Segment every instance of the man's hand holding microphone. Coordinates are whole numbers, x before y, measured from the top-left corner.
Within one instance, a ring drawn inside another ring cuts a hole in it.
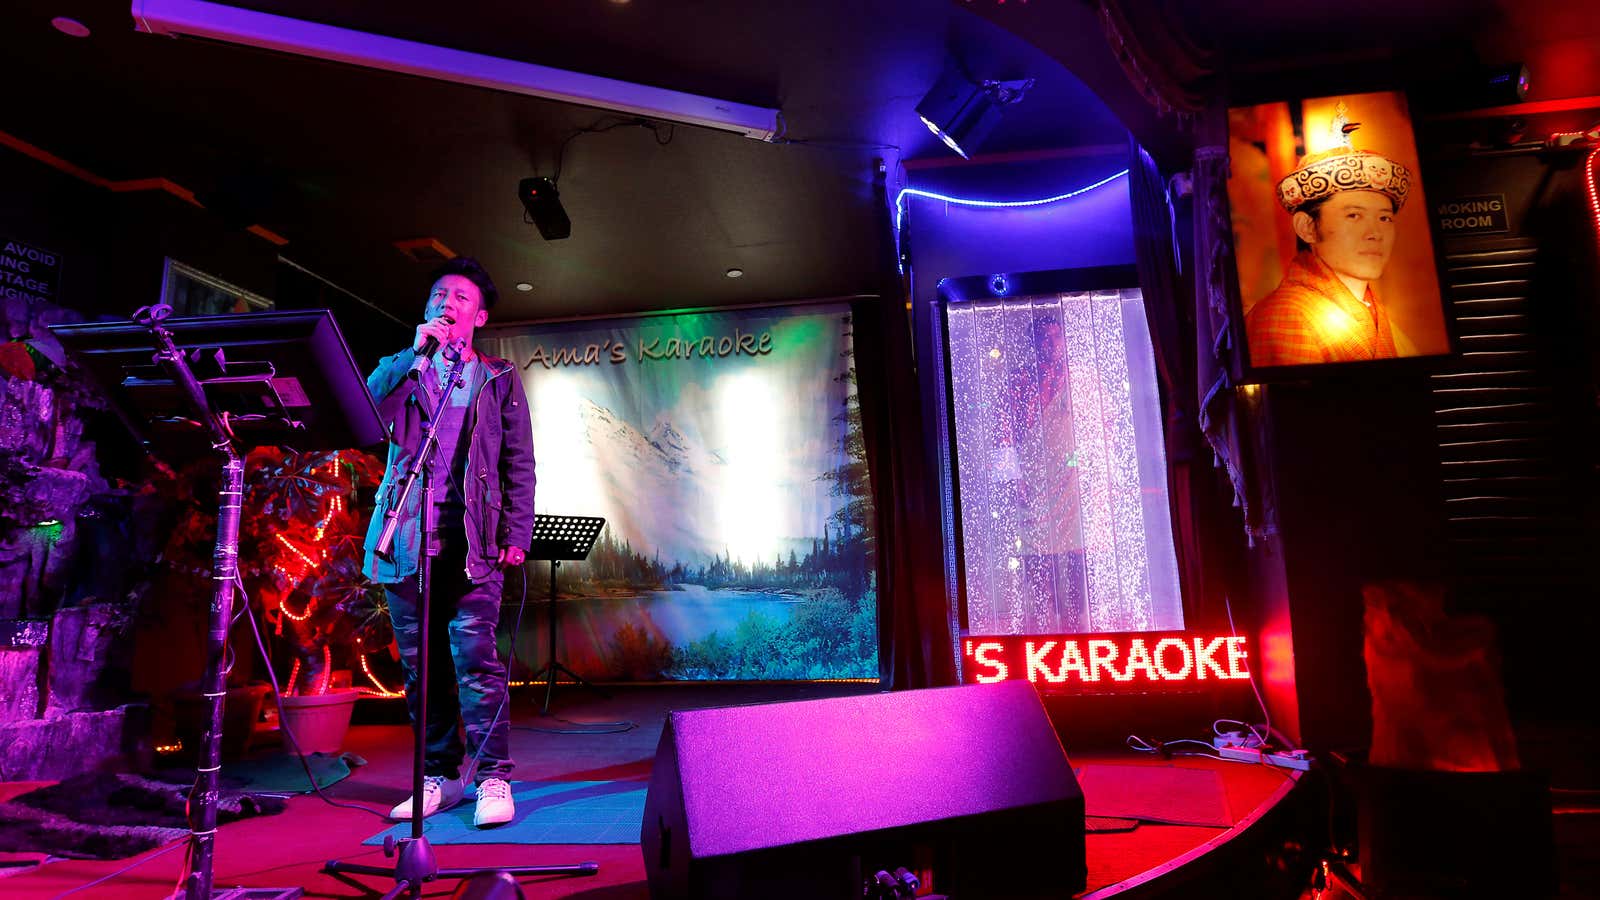
[[[412,347],[416,355],[409,374],[417,375],[427,368],[431,360],[437,353],[440,347],[448,343],[455,323],[453,318],[447,315],[440,315],[417,326]]]

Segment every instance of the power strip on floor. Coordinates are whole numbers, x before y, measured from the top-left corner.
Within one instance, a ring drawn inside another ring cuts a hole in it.
[[[1270,765],[1302,771],[1309,771],[1312,761],[1312,757],[1308,751],[1302,750],[1285,751],[1267,753],[1264,760]]]
[[[1217,753],[1221,758],[1240,762],[1260,764],[1263,760],[1263,754],[1259,749],[1242,747],[1217,747]]]
[[[1304,750],[1278,751],[1264,753],[1257,748],[1235,747],[1219,747],[1216,752],[1219,757],[1228,760],[1256,764],[1266,764],[1278,767],[1303,771],[1309,771],[1312,761],[1310,753]]]

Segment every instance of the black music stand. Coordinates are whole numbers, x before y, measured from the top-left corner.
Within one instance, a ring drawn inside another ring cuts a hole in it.
[[[213,578],[202,692],[210,709],[197,768],[197,821],[191,821],[192,872],[182,894],[188,898],[294,898],[302,895],[301,888],[243,888],[212,890],[225,684],[224,657],[238,575],[237,560],[245,451],[259,445],[284,444],[299,450],[341,449],[374,444],[385,438],[379,415],[331,314],[324,309],[172,319],[172,307],[162,304],[137,310],[133,321],[50,326],[64,348],[99,382],[115,408],[152,453],[175,460],[199,457],[208,447],[222,457],[223,485],[219,491]]]
[[[529,677],[534,682],[547,678],[546,696],[540,715],[548,715],[554,688],[558,674],[564,674],[571,680],[605,696],[597,687],[561,663],[557,656],[557,574],[560,561],[580,561],[586,559],[605,524],[605,519],[601,517],[535,515],[531,545],[527,555],[529,559],[547,560],[550,564],[550,587],[548,601],[549,654],[546,665]]]

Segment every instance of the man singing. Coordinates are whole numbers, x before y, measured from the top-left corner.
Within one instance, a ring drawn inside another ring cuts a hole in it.
[[[366,382],[390,435],[388,463],[366,540],[365,575],[384,587],[405,674],[405,692],[414,723],[417,715],[420,579],[423,484],[417,484],[407,499],[389,558],[374,553],[384,519],[434,417],[438,418],[437,447],[425,475],[432,492],[435,555],[431,560],[430,658],[423,813],[426,817],[461,802],[467,774],[476,780],[475,824],[480,827],[507,823],[515,813],[507,777],[512,770],[506,669],[498,657],[495,637],[505,568],[523,564],[534,520],[535,470],[530,414],[522,383],[512,363],[473,351],[474,330],[484,325],[499,295],[487,271],[473,258],[456,257],[437,270],[412,347],[382,360]],[[410,818],[414,797],[392,808],[393,819]],[[464,361],[454,383],[447,383],[454,360]],[[477,767],[463,772],[468,748]]]
[[[1309,156],[1276,186],[1279,202],[1290,215],[1298,249],[1278,287],[1248,311],[1246,326],[1251,362],[1257,367],[1393,358],[1397,353],[1388,312],[1374,287],[1394,253],[1395,218],[1405,201],[1412,176],[1404,165],[1380,154],[1350,148],[1350,136],[1359,125],[1348,121],[1342,102],[1331,125],[1341,145]]]

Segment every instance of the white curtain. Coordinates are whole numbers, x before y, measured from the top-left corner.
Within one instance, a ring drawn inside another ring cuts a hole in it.
[[[1154,354],[1139,291],[1123,290],[958,303],[948,306],[948,334],[969,634],[1048,634],[1182,629],[1183,619],[1170,517]]]

